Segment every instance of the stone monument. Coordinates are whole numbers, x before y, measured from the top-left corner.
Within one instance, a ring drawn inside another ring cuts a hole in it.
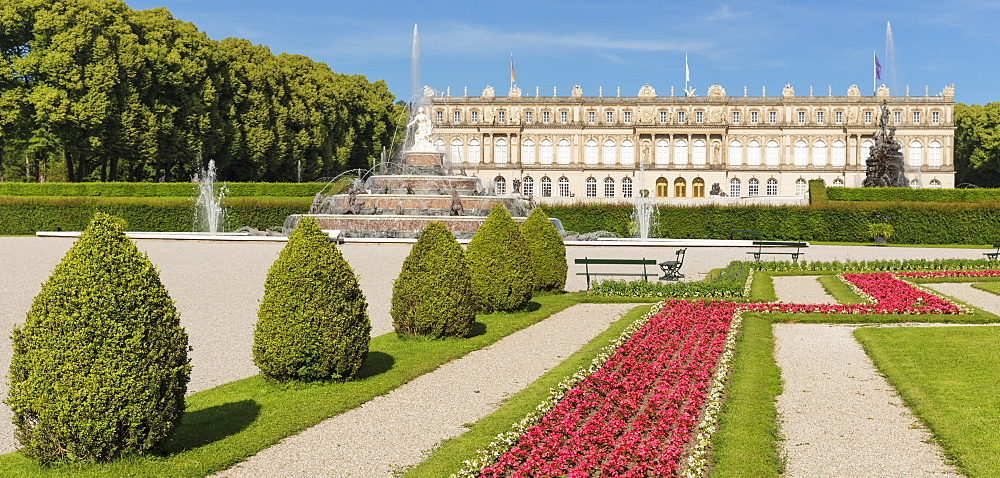
[[[896,127],[889,127],[889,112],[886,101],[883,101],[877,130],[873,134],[874,144],[866,161],[866,177],[862,185],[866,187],[908,187],[909,185],[904,173],[904,161],[900,142],[894,138]]]

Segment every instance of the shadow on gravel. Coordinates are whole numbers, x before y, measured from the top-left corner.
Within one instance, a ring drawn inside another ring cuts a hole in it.
[[[352,380],[355,381],[382,374],[390,370],[395,362],[394,357],[386,353],[377,351],[369,351],[367,357],[355,376]]]
[[[174,432],[168,441],[159,448],[159,452],[165,455],[170,455],[197,448],[225,438],[243,430],[255,421],[260,412],[261,407],[253,400],[242,400],[185,413],[181,424]]]

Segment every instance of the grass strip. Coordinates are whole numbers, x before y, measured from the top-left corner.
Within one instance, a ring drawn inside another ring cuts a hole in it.
[[[187,409],[181,425],[156,455],[129,457],[116,462],[105,464],[43,466],[17,453],[0,456],[0,469],[4,477],[107,476],[153,477],[200,477],[228,468],[287,437],[316,424],[325,419],[356,407],[448,362],[493,343],[510,334],[540,321],[578,302],[582,294],[563,294],[539,297],[533,300],[527,312],[499,313],[479,316],[470,337],[462,339],[425,340],[416,339],[404,340],[390,333],[372,339],[369,356],[355,379],[346,383],[282,384],[267,382],[260,375],[237,381],[194,394],[187,398]]]
[[[431,477],[435,478],[444,477],[458,471],[463,465],[463,461],[474,458],[477,451],[484,448],[499,434],[510,430],[511,426],[549,397],[550,392],[560,381],[587,366],[604,347],[619,336],[626,327],[640,318],[649,310],[649,306],[644,305],[634,308],[579,350],[517,394],[506,401],[497,411],[469,426],[469,430],[458,437],[447,440],[424,461],[403,476],[407,478]]]
[[[926,328],[860,328],[854,334],[879,370],[897,390],[905,402],[928,427],[943,446],[947,456],[955,462],[961,472],[970,477],[1000,477],[1000,460],[996,460],[996,452],[1000,447],[1000,377],[1000,348],[995,346],[1000,340],[1000,327],[930,327]]]
[[[750,301],[755,302],[777,302],[778,300],[774,288],[773,281],[769,273],[761,271],[755,271],[750,293]]]
[[[867,302],[861,297],[849,286],[843,282],[840,278],[835,275],[822,275],[818,277],[818,282],[822,285],[826,292],[841,304],[859,304]]]
[[[762,314],[744,313],[743,329],[737,342],[736,351],[717,430],[713,439],[711,477],[778,477],[784,470],[778,447],[779,435],[775,398],[782,390],[780,371],[773,358],[774,342],[770,319]]]
[[[1000,282],[978,282],[973,284],[972,283],[972,287],[987,292],[997,295],[1000,295]]]

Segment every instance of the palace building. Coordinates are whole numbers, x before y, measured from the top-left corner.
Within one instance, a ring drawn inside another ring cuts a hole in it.
[[[619,201],[639,195],[642,190],[664,202],[692,204],[711,198],[720,203],[803,197],[810,179],[823,179],[828,186],[860,187],[865,176],[866,162],[883,103],[890,111],[890,125],[896,128],[895,138],[901,142],[911,188],[954,188],[954,87],[949,85],[936,95],[892,96],[884,85],[874,96],[862,96],[854,84],[844,96],[813,96],[799,96],[787,85],[780,96],[741,96],[728,96],[722,86],[715,84],[702,96],[660,96],[647,84],[634,96],[585,96],[577,85],[568,96],[523,96],[515,85],[505,97],[496,96],[492,87],[485,88],[479,97],[439,95],[428,97],[434,146],[445,155],[445,161],[480,179],[498,195],[520,194],[550,201]]]

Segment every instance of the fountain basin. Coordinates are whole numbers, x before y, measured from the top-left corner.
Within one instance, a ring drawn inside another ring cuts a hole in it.
[[[453,201],[452,197],[439,195],[395,194],[359,194],[353,197],[343,195],[331,196],[328,201],[329,206],[325,210],[333,213],[369,215],[412,215],[435,216],[451,216]],[[478,196],[459,196],[459,200],[463,210],[463,216],[486,216],[496,204],[501,204],[509,211],[516,211],[522,207],[518,199],[510,197]]]
[[[397,194],[448,195],[452,190],[456,190],[459,195],[471,195],[480,189],[480,178],[465,176],[417,175],[375,175],[370,178],[365,186],[366,190],[374,193]]]
[[[322,230],[341,230],[346,238],[417,238],[430,222],[442,222],[457,239],[470,239],[486,220],[486,216],[445,216],[423,215],[365,215],[343,214],[304,214],[302,215],[290,215],[286,224],[293,226],[303,217],[311,217]],[[513,217],[518,224],[524,221],[526,217]]]

